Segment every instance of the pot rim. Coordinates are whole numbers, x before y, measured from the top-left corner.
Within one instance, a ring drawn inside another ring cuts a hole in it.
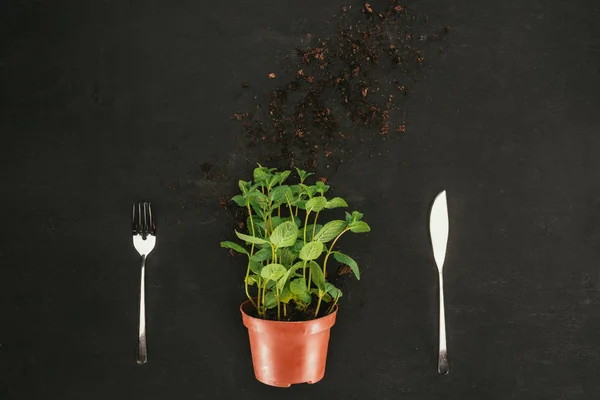
[[[240,306],[240,310],[244,317],[256,321],[261,321],[261,323],[272,324],[274,325],[281,324],[288,326],[295,324],[299,325],[301,324],[314,323],[317,321],[323,321],[327,319],[335,318],[339,307],[337,303],[334,309],[331,313],[318,318],[302,321],[282,321],[270,320],[259,318],[254,317],[247,313],[244,309],[246,306],[251,305],[250,300],[245,300]]]

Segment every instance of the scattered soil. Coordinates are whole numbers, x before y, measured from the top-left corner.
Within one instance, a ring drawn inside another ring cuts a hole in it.
[[[232,118],[243,123],[243,136],[248,147],[259,147],[267,165],[283,168],[298,167],[313,170],[324,164],[337,166],[351,159],[351,145],[357,143],[367,143],[372,146],[391,135],[401,135],[407,130],[406,115],[407,100],[413,92],[414,86],[424,75],[425,49],[442,50],[440,40],[451,30],[447,26],[437,31],[430,26],[428,17],[412,15],[398,0],[392,0],[386,9],[379,11],[367,2],[363,7],[342,6],[335,34],[326,38],[314,38],[307,33],[304,46],[295,48],[296,57],[283,70],[292,71],[292,78],[277,85],[269,94],[265,102],[255,106],[253,110],[233,114]],[[278,81],[283,74],[269,72],[267,77]]]
[[[265,81],[276,85],[269,93],[259,92],[251,94],[257,101],[249,110],[243,110],[232,115],[232,119],[242,125],[241,147],[234,151],[252,167],[256,162],[281,169],[299,167],[331,176],[341,165],[351,162],[354,157],[353,151],[380,154],[387,138],[400,138],[409,130],[409,102],[418,82],[426,77],[426,67],[432,54],[445,52],[444,40],[452,29],[448,26],[433,26],[426,15],[418,15],[396,0],[391,0],[387,8],[379,10],[370,3],[362,3],[360,7],[343,6],[334,23],[335,31],[328,37],[314,37],[308,32],[301,41],[303,43],[281,61],[279,70],[265,70]],[[171,190],[185,192],[186,188],[194,188],[199,180],[216,183],[231,180],[224,172],[231,170],[221,158],[201,162],[190,172],[187,183],[176,181],[167,183]],[[246,92],[265,85],[264,81],[255,86],[243,81],[239,83]],[[231,211],[236,207],[224,204],[222,196],[219,200],[222,207]],[[218,193],[217,185],[213,187],[216,197],[225,193]],[[326,182],[328,178],[318,175],[318,179]]]
[[[338,276],[351,275],[353,274],[353,272],[351,268],[347,265],[344,264],[339,267],[336,273]]]

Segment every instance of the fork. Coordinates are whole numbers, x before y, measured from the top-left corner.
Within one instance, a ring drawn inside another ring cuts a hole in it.
[[[142,257],[141,264],[140,299],[139,326],[138,346],[137,355],[137,363],[141,365],[147,363],[146,323],[145,322],[145,270],[146,258],[155,246],[156,240],[156,230],[155,223],[151,208],[151,203],[145,202],[133,203],[133,243],[135,248]]]

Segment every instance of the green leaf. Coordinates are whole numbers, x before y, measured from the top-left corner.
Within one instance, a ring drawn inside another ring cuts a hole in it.
[[[291,171],[287,170],[283,170],[279,175],[279,183],[282,184],[283,184],[286,179],[288,178],[291,173]]]
[[[246,199],[241,195],[237,195],[233,197],[232,198],[231,200],[235,202],[238,206],[243,207],[247,206],[246,205]]]
[[[251,182],[248,182],[241,180],[238,181],[238,185],[239,187],[241,192],[244,194],[248,192],[251,186]]]
[[[281,291],[291,277],[294,273],[300,263],[297,263],[288,270],[285,273],[277,282],[277,288]]]
[[[316,262],[312,261],[310,264],[311,276],[312,281],[317,287],[320,291],[325,292],[326,292],[325,284],[326,284],[325,278],[322,270],[320,266]]]
[[[319,297],[324,301],[327,303],[331,301],[331,297],[324,291],[317,288],[315,288],[310,290],[311,293],[314,294]]]
[[[300,240],[296,242],[292,248],[291,248],[293,252],[298,253],[300,252],[304,245],[304,243]]]
[[[250,200],[251,204],[253,203],[257,205],[260,209],[264,210],[267,208],[269,201],[268,197],[260,191],[256,189],[249,191],[246,195],[246,197]]]
[[[301,219],[298,217],[290,218],[292,217],[288,217],[285,219],[291,221],[295,223],[297,227],[300,227],[302,223]]]
[[[304,182],[305,179],[310,176],[314,174],[313,173],[307,172],[296,167],[296,170],[300,178],[301,182]]]
[[[301,183],[300,186],[300,187],[302,190],[301,195],[306,195],[310,198],[312,198],[316,193],[316,186],[309,186]]]
[[[334,299],[342,297],[342,291],[334,286],[334,285],[328,282],[326,282],[325,287],[327,293]]]
[[[250,203],[252,210],[257,214],[262,224],[262,221],[266,214],[265,212],[256,202],[252,201]]]
[[[334,220],[325,224],[321,230],[315,235],[314,239],[321,242],[326,243],[332,240],[340,234],[346,227],[346,222],[341,220]]]
[[[323,251],[324,246],[322,242],[318,241],[311,241],[302,247],[299,254],[299,258],[305,261],[314,260],[318,258]]]
[[[286,218],[282,218],[277,216],[273,216],[271,217],[272,221],[273,229],[275,229],[280,225],[286,220]]]
[[[351,268],[355,275],[358,280],[360,280],[360,272],[357,264],[356,261],[347,255],[340,252],[334,252],[334,258],[339,262],[347,265]]]
[[[271,281],[278,281],[287,271],[283,265],[279,264],[272,263],[265,266],[261,271],[261,277],[266,280]]]
[[[339,197],[336,197],[329,200],[324,208],[329,209],[343,207],[348,207],[348,205],[345,200]]]
[[[370,228],[368,224],[362,221],[355,221],[348,225],[348,227],[352,233],[361,233],[370,232]]]
[[[258,261],[251,260],[250,263],[250,269],[253,273],[258,274],[260,274],[263,267],[263,264],[260,262],[256,262]]]
[[[347,212],[345,212],[345,219],[347,224],[349,224],[353,222],[353,218],[352,215]]]
[[[300,209],[305,210],[306,208],[306,201],[302,200],[298,199],[300,200],[296,200],[292,205],[296,206]]]
[[[254,182],[260,184],[264,185],[269,177],[271,175],[266,167],[262,167],[259,163],[259,167],[255,168],[253,172],[253,174]]]
[[[277,250],[278,257],[278,261],[283,265],[287,267],[292,265],[298,256],[297,253],[295,253],[288,248],[282,248]]]
[[[267,185],[268,189],[272,189],[274,187],[280,182],[280,178],[279,174],[273,174],[275,175],[271,175],[267,181],[268,183]]]
[[[272,204],[267,210],[267,215],[272,214],[274,210],[275,211],[278,207],[278,204]]]
[[[251,285],[258,284],[260,278],[256,275],[249,275],[246,279],[247,284],[253,286]]]
[[[314,224],[310,224],[306,226],[307,235],[312,234],[313,230]],[[321,230],[323,226],[321,224],[317,224],[316,227],[315,231],[315,235]],[[298,238],[303,238],[304,229],[300,229],[298,233]]]
[[[244,254],[249,255],[248,251],[238,244],[230,241],[224,241],[220,243],[220,244],[222,248],[227,248],[232,249],[237,252],[240,253]]]
[[[270,237],[270,242],[277,247],[288,247],[292,246],[296,243],[298,231],[298,228],[294,222],[290,221],[282,222],[277,228],[275,228]]]
[[[291,276],[292,278],[298,276],[303,276],[303,274],[297,273],[298,270],[301,269],[303,270],[305,267],[305,263],[304,261],[300,261],[296,263],[291,267],[293,268],[295,272],[291,274]]]
[[[306,282],[304,278],[300,278],[290,281],[290,291],[299,298],[298,299],[304,303],[309,304],[311,301],[311,296],[308,290]]]
[[[247,235],[240,233],[236,230],[235,233],[239,239],[244,240],[245,242],[257,244],[261,244],[268,243],[266,240],[253,236]]]
[[[352,217],[354,221],[360,221],[362,219],[363,215],[363,214],[357,211],[353,211],[352,213]]]
[[[256,252],[251,258],[252,261],[261,262],[266,261],[271,259],[272,255],[272,251],[270,247],[266,248],[263,248]]]
[[[326,192],[327,192],[330,187],[330,186],[320,181],[317,181],[315,185],[316,191],[322,194],[322,195]]]
[[[289,288],[289,284],[288,286],[286,286],[282,289],[279,297],[279,301],[287,304],[291,300],[292,300],[294,296]]]
[[[277,306],[278,301],[276,295],[271,291],[269,291],[265,293],[265,303],[266,308],[271,309]]]
[[[284,185],[276,187],[275,188],[271,190],[269,194],[269,198],[274,202],[283,202],[285,199],[286,192],[291,190],[288,185]]]
[[[294,195],[291,189],[288,186],[288,188],[284,193],[284,200],[286,204],[290,204],[292,203],[294,199]]]
[[[305,206],[307,210],[316,211],[314,212],[320,211],[324,209],[327,203],[327,199],[325,197],[321,196],[317,196],[310,199],[306,202],[306,206]]]
[[[255,236],[260,237],[265,237],[264,223],[262,219],[257,216],[252,215],[252,217],[248,217],[246,223],[248,231],[249,234],[252,235],[252,229],[251,218],[253,223]]]

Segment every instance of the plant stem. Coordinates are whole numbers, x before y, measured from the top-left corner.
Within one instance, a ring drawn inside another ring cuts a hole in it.
[[[271,230],[271,231],[273,230],[272,215],[272,211],[270,211],[268,217]],[[272,205],[272,201],[270,199],[268,202],[267,209],[271,210],[270,209]],[[267,196],[270,197],[270,187],[267,187]]]
[[[259,276],[259,280],[257,283],[257,310],[260,316],[261,312],[261,282],[262,280]]]
[[[322,297],[319,297],[316,310],[315,313],[315,318],[317,317],[320,307],[322,299]]]
[[[307,288],[308,288],[308,292],[310,293],[310,289],[312,280],[311,281],[312,270],[309,265],[309,272]]]
[[[248,203],[247,207],[249,215],[249,219],[250,219],[252,235],[255,236],[255,231],[254,226],[251,209],[250,205]]]
[[[246,273],[245,282],[245,291],[247,296],[254,307],[258,310],[257,304],[255,303],[249,293],[248,286],[248,282],[247,282],[250,271],[250,262],[251,264],[250,256],[251,258],[254,252],[255,246],[256,245],[252,244],[251,249],[250,255],[248,260],[248,264]],[[255,236],[255,232],[254,227],[251,210],[249,203],[247,206],[249,214],[249,220],[250,218],[252,236]]]
[[[252,298],[249,293],[248,286],[248,278],[250,270],[250,260],[247,267],[247,268],[245,280],[245,292],[248,298],[252,304],[255,308],[255,309],[259,309],[258,308],[256,304]]]
[[[285,302],[283,305],[284,317],[287,317],[287,305]]]
[[[309,215],[311,211],[307,209],[306,214],[304,228],[304,244],[306,244],[306,231]]]
[[[349,228],[346,228],[334,239],[324,259],[323,268],[323,272],[326,279],[326,268],[328,259],[337,241],[342,235],[343,234],[349,230]]]
[[[279,292],[277,295],[277,306],[278,320],[281,320],[281,315],[280,308],[281,310],[280,304],[281,304],[279,300]]]
[[[306,272],[305,274],[306,270],[306,261],[304,261],[303,272],[303,278],[306,278]]]
[[[333,303],[329,309],[328,308],[327,314],[330,314],[332,312],[336,305],[340,296],[339,297],[339,292],[338,295]]]
[[[315,217],[313,225],[313,229],[312,236],[311,240],[314,240],[315,233],[316,231],[317,220],[320,211],[317,211]]]
[[[301,199],[302,187],[300,186],[298,194],[298,200],[300,201]],[[299,215],[298,214],[298,209],[299,209],[298,205],[296,205],[295,212],[295,216]],[[301,182],[302,184],[302,181]]]
[[[265,280],[265,283],[263,288],[262,299],[263,307],[265,307],[265,309],[263,311],[263,317],[265,313],[266,312],[266,308],[264,302],[265,301],[264,299],[266,291],[266,286],[268,282],[268,280]]]

